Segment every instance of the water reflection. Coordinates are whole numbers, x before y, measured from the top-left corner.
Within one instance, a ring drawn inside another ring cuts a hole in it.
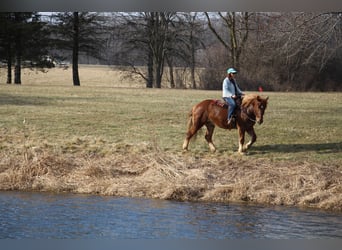
[[[18,239],[25,238],[41,239],[52,238],[56,239],[63,238],[85,239],[84,238],[157,239],[188,239],[195,238],[210,239],[281,238],[342,238],[342,214],[326,213],[317,211],[278,207],[270,207],[224,204],[176,202],[146,199],[136,199],[78,195],[60,195],[36,193],[0,192],[0,238],[14,238]]]

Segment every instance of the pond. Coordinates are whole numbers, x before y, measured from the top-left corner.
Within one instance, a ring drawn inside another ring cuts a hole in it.
[[[301,239],[342,238],[342,214],[311,210],[285,207],[236,204],[179,202],[149,199],[108,197],[89,195],[13,192],[0,192],[0,239],[180,239],[266,239],[270,238],[279,239]]]

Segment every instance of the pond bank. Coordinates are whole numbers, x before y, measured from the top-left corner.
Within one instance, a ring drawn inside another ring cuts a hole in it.
[[[156,150],[140,152],[124,148],[106,155],[100,155],[89,153],[73,153],[67,152],[61,153],[35,148],[31,148],[21,155],[17,153],[9,154],[5,152],[0,153],[0,190],[64,192],[132,197],[140,197],[187,201],[241,202],[306,207],[342,212],[342,174],[341,167],[337,165],[302,162],[273,162],[267,159],[251,159],[247,157],[217,156],[208,154],[202,157],[194,156],[189,153],[170,154]]]

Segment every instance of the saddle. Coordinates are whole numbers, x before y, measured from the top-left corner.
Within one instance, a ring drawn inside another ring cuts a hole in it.
[[[224,101],[216,99],[212,101],[213,103],[214,104],[222,108],[228,109],[229,105]],[[235,109],[234,113],[234,115],[236,111],[241,109],[242,99],[241,97],[240,97],[235,100],[235,101],[237,105]]]
[[[235,100],[236,104],[237,104],[232,116],[233,120],[233,122],[230,128],[228,129],[233,129],[237,128],[236,123],[236,116],[238,111],[241,110],[242,98],[243,97],[240,97]],[[228,109],[229,107],[229,105],[225,102],[221,100],[216,100],[218,99],[214,100],[213,99],[213,103],[218,106],[222,108]]]

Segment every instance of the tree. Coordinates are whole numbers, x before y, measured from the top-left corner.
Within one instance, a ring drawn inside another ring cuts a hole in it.
[[[80,12],[66,12],[64,13],[59,13],[55,16],[57,23],[54,28],[55,37],[54,42],[57,50],[72,51],[72,62],[73,86],[80,86],[80,81],[78,69],[79,52],[83,52],[94,57],[100,58],[102,49],[104,42],[102,20],[98,13]]]
[[[231,57],[231,61],[230,65],[234,67],[240,67],[240,57],[243,51],[245,45],[248,39],[249,31],[249,19],[252,14],[247,12],[243,12],[239,13],[235,12],[225,12],[227,13],[218,12],[219,17],[222,22],[224,27],[226,28],[226,32],[222,34],[216,29],[212,23],[210,15],[205,11],[205,15],[208,21],[208,25],[210,29],[217,38],[226,49],[229,50]],[[228,37],[228,42],[226,38],[226,37]]]
[[[187,30],[188,30],[188,39],[187,48],[189,52],[190,56],[189,57],[189,63],[190,67],[191,77],[192,88],[196,90],[197,86],[195,79],[196,58],[195,57],[196,50],[200,49],[201,48],[205,48],[204,44],[201,40],[200,36],[203,31],[202,24],[198,22],[197,21],[197,14],[199,13],[188,13],[190,14],[186,15],[186,20],[189,27]]]
[[[34,12],[9,12],[0,14],[0,23],[1,27],[0,36],[0,47],[5,53],[4,59],[7,61],[7,83],[12,83],[12,62],[14,58],[15,67],[14,72],[14,84],[21,84],[21,74],[22,62],[23,60],[32,62],[28,67],[41,67],[45,66],[43,62],[44,60],[44,56],[47,52],[49,31],[46,28],[45,23],[41,21],[39,14]]]
[[[164,64],[166,53],[167,43],[169,39],[169,26],[172,21],[173,16],[174,18],[174,13],[164,12],[146,12],[145,17],[147,22],[147,26],[146,26],[148,34],[149,58],[149,67],[152,68],[153,75],[151,75],[153,84],[154,87],[161,88],[161,84],[163,73],[164,68]]]
[[[201,37],[204,31],[203,24],[198,17],[198,12],[191,12],[189,13],[177,13],[175,20],[171,23],[173,24],[170,30],[170,39],[167,45],[166,57],[170,72],[171,87],[175,87],[173,73],[173,65],[175,61],[178,66],[183,65],[190,68],[190,72],[191,86],[195,90],[197,87],[195,78],[196,58],[196,51],[205,48],[205,44],[203,42]]]
[[[324,89],[324,83],[336,78],[334,76],[340,75],[338,69],[333,65],[338,65],[341,60],[339,52],[342,48],[342,15],[338,13],[310,13],[293,12],[289,13],[255,13],[255,19],[251,24],[253,31],[249,41],[248,51],[249,61],[246,60],[245,67],[249,69],[251,77],[272,83],[271,89],[278,90],[311,90]],[[334,82],[341,82],[337,78]]]
[[[230,60],[229,65],[233,64],[235,55],[236,67],[240,68],[241,73],[239,77],[245,89],[256,90],[261,85],[267,90],[278,90],[282,91],[297,90],[301,91],[310,90],[336,90],[341,89],[342,77],[339,69],[342,62],[342,14],[326,12],[314,13],[300,12],[277,13],[235,13],[235,18],[238,29],[236,43],[241,45],[241,50],[233,51],[231,46],[234,42],[233,36],[227,31],[230,24],[234,23],[233,15],[218,14],[206,13],[209,28],[214,34],[219,43],[228,53]],[[222,62],[222,58],[227,57],[218,44],[214,43],[205,50],[209,53],[206,60],[211,60],[205,70],[207,78],[216,78],[215,69],[209,70],[211,65],[227,65],[227,62]],[[220,86],[218,81],[214,80],[217,88]],[[221,60],[219,64],[217,60]]]
[[[73,79],[73,85],[76,86],[80,86],[79,74],[78,69],[78,63],[79,43],[79,30],[80,26],[79,21],[79,16],[78,12],[73,12],[73,42],[72,59]]]
[[[287,75],[285,75],[288,81],[295,81],[295,79],[300,79],[305,83],[301,88],[308,89],[316,88],[317,80],[316,80],[319,76],[326,68],[330,60],[332,60],[336,54],[337,50],[342,48],[342,16],[338,13],[296,13],[291,24],[283,36],[284,42],[281,47],[286,52],[281,54],[284,56]]]
[[[14,25],[14,13],[10,13],[3,12],[5,13],[0,13],[0,27],[1,25],[0,34],[0,52],[1,57],[0,59],[5,60],[7,63],[7,81],[5,81],[9,84],[12,83],[12,62],[14,47],[14,36],[15,30]]]
[[[166,12],[142,12],[140,13],[124,14],[118,17],[123,21],[115,27],[119,39],[123,41],[120,51],[116,53],[120,58],[124,58],[124,63],[131,66],[132,72],[141,76],[146,82],[146,88],[161,88],[161,84],[168,45],[171,39],[170,36],[170,26],[176,13]],[[136,66],[140,64],[147,66],[147,71],[141,70]],[[118,55],[126,55],[124,57]]]

